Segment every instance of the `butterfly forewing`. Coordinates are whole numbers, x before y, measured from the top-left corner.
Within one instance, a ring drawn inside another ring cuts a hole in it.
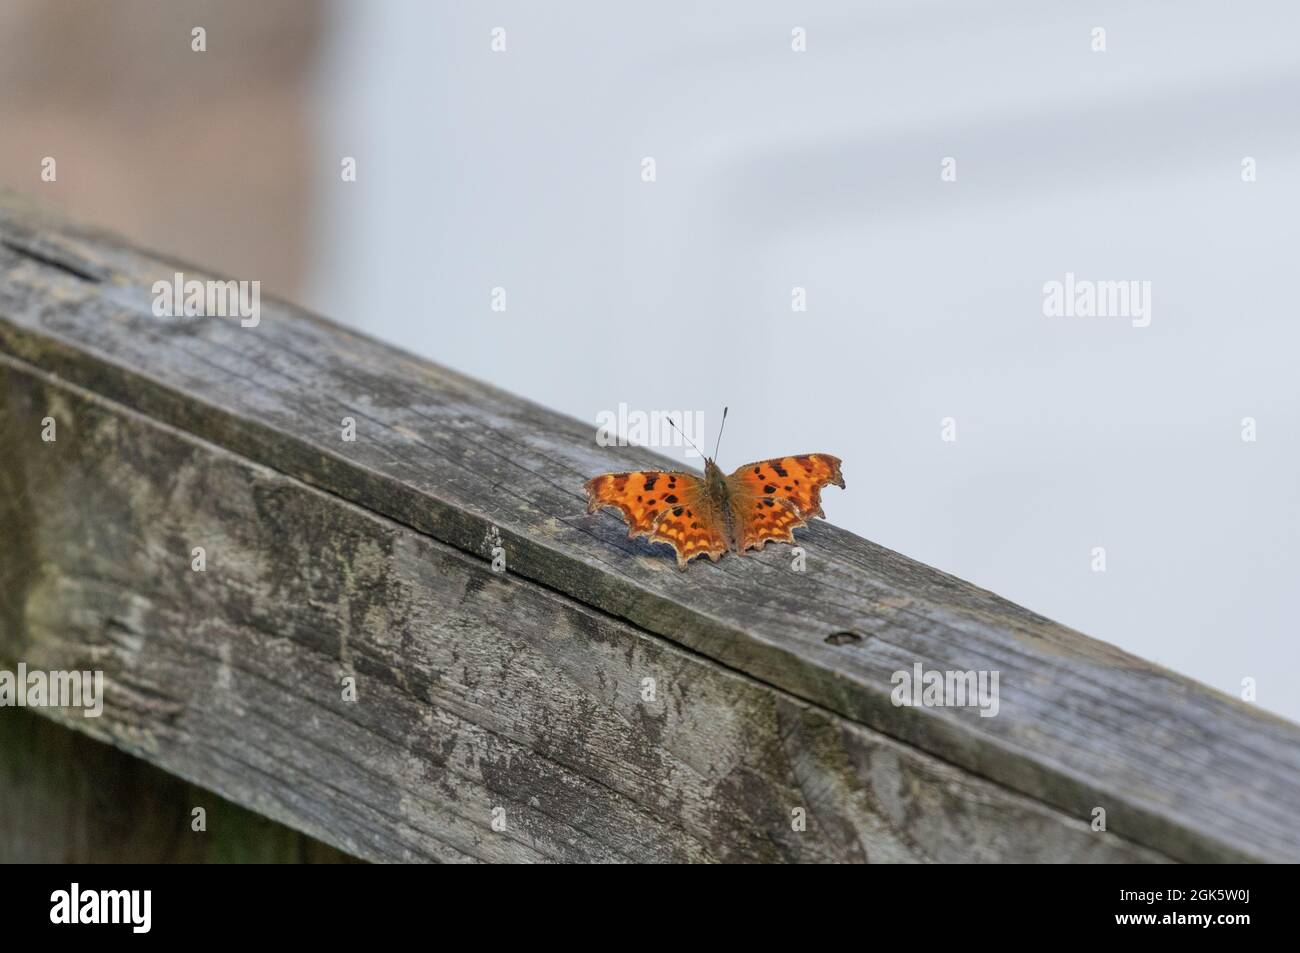
[[[779,458],[747,464],[734,471],[728,478],[733,493],[756,497],[789,500],[804,519],[824,516],[820,503],[820,489],[829,483],[844,488],[840,458],[826,454],[806,454]]]

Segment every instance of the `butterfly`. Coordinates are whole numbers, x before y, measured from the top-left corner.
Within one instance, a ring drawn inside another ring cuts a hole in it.
[[[776,458],[747,464],[726,476],[711,457],[706,457],[704,475],[674,471],[638,471],[604,474],[585,482],[589,514],[606,507],[618,508],[629,527],[629,539],[642,536],[674,546],[681,570],[696,556],[707,555],[714,563],[728,550],[742,555],[751,548],[761,550],[769,540],[794,543],[792,529],[804,526],[809,518],[825,516],[820,504],[820,489],[829,483],[845,488],[839,457],[816,453]]]

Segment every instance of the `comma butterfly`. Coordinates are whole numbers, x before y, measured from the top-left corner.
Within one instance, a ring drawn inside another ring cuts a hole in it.
[[[838,457],[817,453],[769,459],[743,466],[725,476],[712,457],[706,458],[704,475],[670,471],[639,471],[603,474],[586,482],[589,514],[605,507],[617,507],[629,527],[629,539],[642,536],[674,546],[682,570],[694,557],[707,554],[714,563],[728,550],[741,554],[752,548],[762,549],[769,540],[794,543],[792,529],[806,525],[808,518],[825,516],[820,504],[820,489],[828,483],[845,488]]]

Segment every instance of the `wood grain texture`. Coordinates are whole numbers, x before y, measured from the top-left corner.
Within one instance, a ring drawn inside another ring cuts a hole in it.
[[[278,303],[264,301],[260,326],[246,329],[231,320],[155,318],[149,286],[179,269],[192,278],[206,276],[0,201],[0,351],[431,537],[458,551],[486,556],[488,540],[500,539],[513,574],[672,641],[706,659],[1081,818],[1105,806],[1111,831],[1181,860],[1300,860],[1300,728],[825,523],[798,533],[808,552],[808,572],[791,573],[787,551],[772,551],[679,573],[659,548],[627,539],[620,521],[607,514],[586,515],[580,485],[596,472],[664,466],[666,460],[636,448],[597,448],[591,428]],[[890,675],[917,662],[932,670],[999,670],[1002,709],[993,719],[969,709],[894,707]],[[357,420],[357,441],[340,440],[340,419]]]
[[[18,450],[0,470],[5,502],[0,519],[16,543],[0,583],[18,597],[8,607],[0,663],[106,672],[105,713],[97,720],[60,712],[60,722],[103,738],[358,857],[380,861],[1163,861],[1159,855],[787,694],[526,580],[494,572],[483,560],[0,357],[0,441]],[[48,414],[62,422],[57,441],[41,443],[35,424]],[[193,572],[190,553],[195,545],[206,549],[206,571]],[[356,701],[343,698],[346,677],[356,679]],[[493,830],[493,809],[501,809],[506,829]],[[807,829],[795,831],[796,810],[803,810]]]
[[[355,863],[352,857],[171,775],[148,763],[24,709],[0,709],[0,863]],[[204,809],[204,831],[192,829],[192,810]]]

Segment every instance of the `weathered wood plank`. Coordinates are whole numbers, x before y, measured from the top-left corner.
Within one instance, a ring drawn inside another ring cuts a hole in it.
[[[158,319],[150,312],[150,285],[178,268],[105,239],[0,204],[0,344],[1,350],[467,552],[481,552],[494,527],[508,552],[510,570],[792,694],[1080,817],[1106,806],[1111,829],[1182,860],[1300,859],[1300,728],[823,523],[801,532],[810,571],[792,574],[781,550],[700,567],[682,576],[657,549],[625,539],[622,526],[608,514],[584,515],[581,480],[603,470],[664,464],[656,455],[632,448],[597,448],[588,427],[282,305],[266,301],[257,329],[218,319]],[[890,703],[891,674],[919,662],[935,670],[999,670],[1001,713],[986,719],[969,709],[899,708]],[[359,423],[356,443],[341,442],[338,422],[347,415]],[[853,490],[861,462],[845,461],[849,492]]]
[[[102,669],[107,681],[105,713],[97,720],[69,712],[59,718],[357,856],[374,860],[1163,861],[1152,852],[792,696],[526,580],[493,572],[484,561],[0,356],[0,442],[15,449],[0,468],[0,523],[14,547],[0,565],[0,587],[18,596],[7,607],[0,657],[45,669]],[[43,444],[37,423],[48,414],[61,422],[57,441]],[[192,547],[206,547],[206,572],[191,569]],[[344,700],[341,681],[356,678],[357,700]],[[504,811],[505,831],[492,830],[494,807]],[[794,810],[806,811],[806,830],[794,830]]]
[[[175,777],[146,762],[22,709],[0,709],[0,863],[351,863],[354,858]],[[192,810],[202,807],[204,830],[194,831]]]

